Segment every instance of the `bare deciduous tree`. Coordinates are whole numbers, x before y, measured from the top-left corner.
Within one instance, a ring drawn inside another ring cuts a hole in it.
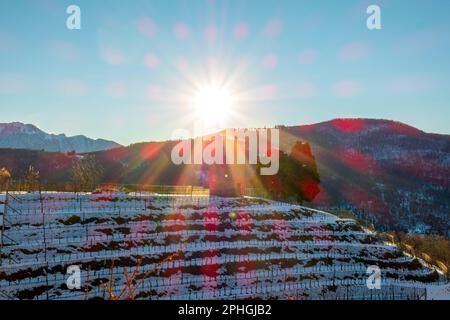
[[[143,283],[145,279],[154,273],[165,263],[174,259],[183,252],[188,244],[187,239],[178,250],[157,263],[155,266],[146,272],[139,274],[139,270],[142,264],[143,259],[142,255],[139,259],[132,273],[130,274],[125,266],[123,266],[123,270],[125,277],[125,286],[118,292],[114,294],[114,281],[115,277],[114,272],[114,264],[115,260],[113,257],[110,272],[109,283],[105,283],[101,279],[100,282],[108,296],[108,300],[135,300],[136,292]],[[84,300],[88,300],[89,296],[90,284],[90,268],[89,266],[87,277],[84,293]]]
[[[80,191],[83,190],[92,190],[100,178],[103,172],[103,169],[94,156],[90,155],[86,155],[81,159],[76,162],[72,168],[72,180],[74,184],[76,190]]]
[[[25,190],[30,191],[28,192],[40,190],[39,189],[40,185],[40,172],[33,167],[35,166],[30,165],[29,166],[23,176],[25,185]]]
[[[0,191],[7,190],[8,190],[9,183],[11,178],[11,176],[10,172],[4,167],[0,169]]]

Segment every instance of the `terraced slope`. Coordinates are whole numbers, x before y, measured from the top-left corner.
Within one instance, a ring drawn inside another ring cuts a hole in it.
[[[0,299],[80,299],[109,298],[102,284],[109,285],[113,279],[112,291],[116,296],[125,288],[134,288],[130,296],[136,299],[407,299],[424,299],[428,288],[443,282],[436,271],[425,268],[415,259],[404,255],[397,248],[382,244],[376,236],[361,229],[353,220],[341,219],[329,214],[298,206],[261,199],[177,196],[142,194],[108,194],[32,193],[3,196],[3,235],[2,262],[0,272]],[[81,266],[81,289],[72,291],[67,288],[67,268],[72,265]],[[381,269],[381,290],[368,290],[367,285],[367,266],[376,265]],[[126,277],[134,279],[126,286]],[[87,286],[88,294],[82,292]]]

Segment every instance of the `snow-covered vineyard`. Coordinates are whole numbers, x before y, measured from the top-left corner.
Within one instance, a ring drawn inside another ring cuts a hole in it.
[[[416,259],[406,256],[396,248],[381,243],[375,235],[365,232],[353,220],[339,219],[332,215],[298,206],[255,198],[232,198],[116,193],[112,194],[38,193],[0,195],[0,216],[1,238],[0,299],[81,299],[108,298],[111,292],[117,297],[129,296],[138,299],[405,299],[425,299],[429,290],[445,282],[436,271],[424,267]],[[381,270],[381,290],[367,288],[367,267],[376,264]],[[70,290],[67,286],[67,267],[78,265],[81,271],[81,288]]]

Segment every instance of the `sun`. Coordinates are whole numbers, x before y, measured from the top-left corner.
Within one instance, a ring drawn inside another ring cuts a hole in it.
[[[202,121],[209,126],[213,125],[217,125],[224,122],[228,117],[231,111],[233,98],[229,91],[225,88],[220,86],[210,85],[201,88],[194,97],[193,104],[196,118]]]

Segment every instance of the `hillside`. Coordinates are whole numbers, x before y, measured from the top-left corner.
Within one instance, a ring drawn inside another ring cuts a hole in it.
[[[76,163],[91,158],[95,159],[96,166],[101,167],[101,174],[96,182],[105,184],[150,185],[190,185],[207,187],[213,195],[232,196],[246,193],[248,189],[254,190],[272,198],[299,201],[308,201],[314,198],[319,191],[319,178],[315,161],[308,144],[299,142],[294,145],[289,152],[279,152],[280,166],[278,173],[274,176],[260,177],[257,165],[250,164],[234,165],[175,165],[171,160],[171,150],[177,142],[152,142],[132,145],[100,152],[79,155],[73,154],[51,153],[40,151],[0,149],[0,167],[5,167],[11,172],[13,180],[11,185],[17,190],[21,189],[25,172],[30,164],[40,172],[40,181],[48,188],[64,189],[66,185],[72,183],[72,169]]]
[[[431,232],[446,235],[450,234],[450,137],[446,135],[430,134],[401,123],[386,120],[364,119],[337,119],[330,121],[306,126],[280,127],[280,146],[285,155],[300,159],[302,164],[311,163],[300,175],[313,178],[311,184],[307,178],[302,180],[302,185],[289,184],[291,189],[297,187],[304,200],[313,200],[313,206],[351,210],[361,217],[373,221],[379,229],[389,229],[423,233]],[[233,175],[223,166],[174,166],[170,159],[170,152],[176,142],[149,142],[93,153],[104,169],[101,182],[133,184],[159,184],[202,185],[199,173],[205,173],[226,185],[230,185],[234,188],[253,186],[251,173],[253,168],[233,166],[233,170],[241,173]],[[7,167],[18,180],[30,163],[39,169],[44,183],[63,183],[70,180],[70,168],[79,157],[72,155],[22,150],[0,149],[0,167]],[[286,183],[281,176],[265,180],[263,186],[286,188]],[[300,150],[304,156],[295,155],[293,147],[302,142],[308,142]],[[245,177],[233,185],[225,177]],[[317,186],[316,166],[320,177],[320,190]],[[277,194],[276,190],[272,190],[272,195]],[[207,187],[216,187],[208,183]]]
[[[299,139],[309,142],[313,149],[321,179],[321,192],[313,202],[319,206],[331,207],[338,206],[351,209],[370,220],[373,215],[380,227],[386,225],[397,230],[408,230],[414,232],[437,232],[450,235],[450,136],[426,133],[410,126],[394,121],[367,119],[338,119],[313,125],[282,128],[281,144],[287,148]]]
[[[416,259],[406,256],[397,247],[384,244],[376,235],[365,231],[352,220],[338,218],[332,215],[300,206],[256,198],[184,197],[119,192],[98,194],[44,193],[41,199],[38,193],[16,194],[10,197],[7,226],[2,254],[4,258],[0,274],[0,299],[109,299],[101,283],[107,284],[119,299],[179,299],[183,300],[224,299],[336,299],[379,300],[426,299],[447,281],[434,270],[426,268]],[[75,265],[81,267],[81,290],[69,290],[66,284],[68,267]],[[368,285],[378,285],[369,278],[373,272],[368,266],[379,266],[381,274],[380,290],[371,290]],[[127,276],[134,280],[131,290],[126,288]],[[42,210],[46,213],[44,221],[34,213]]]

